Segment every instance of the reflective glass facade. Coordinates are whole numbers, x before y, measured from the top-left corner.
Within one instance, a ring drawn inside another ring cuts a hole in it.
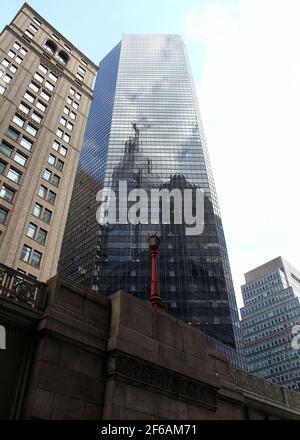
[[[160,295],[169,312],[178,318],[198,327],[217,340],[234,347],[235,339],[239,339],[239,321],[221,219],[194,87],[185,46],[179,35],[123,35],[122,41],[102,60],[94,91],[94,98],[89,117],[70,209],[60,261],[59,272],[92,288],[108,294],[123,289],[143,299],[149,298],[151,262],[147,244],[147,234],[156,232],[161,236],[161,242],[158,261],[159,271]],[[205,196],[204,211],[205,225],[202,235],[187,235],[185,225],[174,224],[173,216],[170,224],[119,224],[100,226],[96,221],[96,191],[107,186],[117,191],[120,180],[126,180],[129,191],[135,188],[144,188],[149,195],[151,189],[203,189]]]

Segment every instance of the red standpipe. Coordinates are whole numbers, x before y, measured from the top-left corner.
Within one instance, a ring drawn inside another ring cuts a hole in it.
[[[151,294],[149,300],[148,300],[154,308],[161,309],[159,310],[165,311],[166,307],[162,303],[159,294],[158,274],[157,271],[157,258],[160,242],[160,238],[155,234],[149,236],[147,240],[149,249],[151,256],[152,261],[151,282]]]

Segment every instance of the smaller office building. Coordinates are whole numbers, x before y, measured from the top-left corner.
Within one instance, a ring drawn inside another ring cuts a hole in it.
[[[242,287],[242,293],[244,301],[244,306],[241,310],[242,320],[242,329],[245,357],[250,373],[300,392],[300,273],[282,257],[278,257],[250,271],[245,274],[245,283]]]

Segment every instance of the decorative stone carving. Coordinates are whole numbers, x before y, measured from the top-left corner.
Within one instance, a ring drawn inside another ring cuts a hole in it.
[[[292,409],[300,409],[300,395],[295,392],[290,391],[292,390],[286,389],[284,391],[287,403]]]
[[[141,360],[117,351],[110,354],[108,362],[108,369],[107,373],[108,379],[113,378],[118,378],[124,381],[132,382],[155,389],[161,393],[167,394],[178,399],[186,401],[191,401],[195,404],[212,409],[216,409],[217,405],[217,388],[200,382],[196,380],[178,374],[172,371]]]
[[[231,375],[234,383],[240,388],[254,393],[273,400],[282,404],[285,404],[284,396],[282,388],[267,381],[250,374],[242,371],[243,370],[232,369]]]
[[[45,304],[45,284],[39,282],[34,279],[27,276],[0,263],[0,298],[5,297],[16,302],[24,304],[32,308],[42,310]]]

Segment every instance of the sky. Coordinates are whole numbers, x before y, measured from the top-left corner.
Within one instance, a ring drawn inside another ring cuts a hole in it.
[[[242,306],[240,287],[244,280],[243,273],[281,254],[300,270],[299,205],[300,126],[299,122],[300,90],[300,61],[299,52],[300,30],[300,0],[87,0],[83,1],[73,0],[30,0],[29,4],[76,46],[97,64],[120,41],[122,33],[172,33],[181,34],[187,46],[206,134],[219,201],[238,304]],[[0,29],[9,23],[24,2],[17,0],[1,0]]]

